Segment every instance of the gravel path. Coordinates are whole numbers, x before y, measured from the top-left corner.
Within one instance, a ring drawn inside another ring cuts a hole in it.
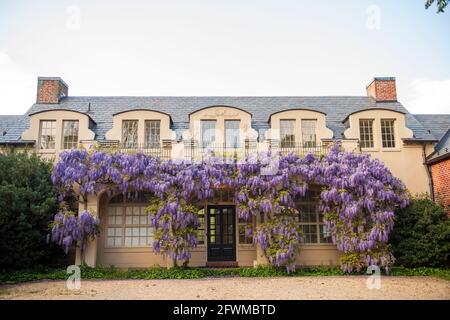
[[[381,288],[369,290],[366,285],[367,276],[323,277],[313,277],[277,278],[227,278],[188,280],[82,280],[80,291],[68,291],[65,281],[46,281],[32,282],[15,285],[6,285],[0,286],[0,299],[134,299],[250,299],[441,299],[450,300],[450,281],[429,277],[381,277]]]

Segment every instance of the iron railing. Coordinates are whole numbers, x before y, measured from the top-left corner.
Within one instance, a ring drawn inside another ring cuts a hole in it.
[[[328,152],[328,145],[319,143],[320,144],[314,143],[307,144],[297,143],[281,143],[272,141],[270,144],[271,152],[279,152],[283,156],[293,153],[294,154],[302,157],[309,153],[310,153],[316,156],[326,155]]]
[[[221,159],[224,161],[235,161],[244,159],[250,154],[257,152],[256,141],[249,140],[245,140],[242,144],[235,145],[231,145],[224,143],[210,143],[202,145],[202,144],[195,140],[191,140],[189,141],[185,141],[185,147],[184,154],[186,160],[195,161],[203,161],[208,158],[212,157]]]
[[[105,152],[119,152],[131,154],[143,153],[143,154],[155,157],[158,157],[162,159],[167,160],[171,158],[171,149],[172,151],[171,143],[166,143],[164,142],[160,144],[148,144],[128,143],[126,144],[114,141],[105,141],[99,143],[98,150]]]

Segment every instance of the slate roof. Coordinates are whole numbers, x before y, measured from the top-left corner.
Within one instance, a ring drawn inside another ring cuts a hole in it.
[[[422,123],[423,127],[424,127],[432,133],[434,137],[441,141],[435,146],[435,151],[427,158],[427,162],[432,163],[438,161],[443,158],[450,156],[450,114],[438,114],[432,115],[422,114],[413,115]]]
[[[29,122],[28,116],[22,115],[2,115],[0,118],[0,143],[26,143],[20,139],[21,133],[28,128]]]
[[[19,140],[22,132],[28,128],[29,122],[29,115],[41,111],[59,109],[67,109],[87,113],[89,104],[91,110],[88,114],[96,124],[92,127],[96,135],[96,139],[101,140],[105,138],[105,134],[112,126],[113,114],[127,110],[140,109],[146,109],[163,112],[169,114],[173,120],[172,129],[177,132],[177,136],[181,138],[181,133],[188,128],[189,114],[203,108],[214,106],[229,106],[242,109],[252,114],[252,125],[261,135],[269,126],[269,118],[271,114],[290,109],[309,109],[326,113],[327,126],[334,132],[334,138],[338,139],[343,138],[343,133],[346,129],[343,120],[350,114],[356,111],[374,108],[383,108],[392,109],[406,114],[406,124],[414,133],[414,139],[421,140],[435,140],[435,137],[424,128],[421,123],[398,102],[377,102],[372,98],[364,96],[320,96],[314,97],[310,96],[298,97],[289,96],[271,97],[213,97],[205,96],[179,97],[175,96],[171,97],[160,96],[148,97],[110,97],[88,96],[82,97],[70,96],[62,99],[59,104],[34,104],[24,116],[14,116],[15,121],[8,120],[8,116],[0,116],[0,124],[4,123],[8,129],[7,138],[0,136],[0,143],[9,140]]]
[[[439,140],[443,138],[443,137],[450,128],[450,114],[415,114],[414,116],[418,121],[422,123],[423,127],[431,132],[434,137]]]
[[[427,160],[428,163],[432,163],[448,157],[450,157],[450,128],[436,146],[435,148],[435,152],[430,155]]]

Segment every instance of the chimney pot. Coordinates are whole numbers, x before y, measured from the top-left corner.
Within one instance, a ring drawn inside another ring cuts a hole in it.
[[[371,83],[366,87],[367,93],[368,96],[373,98],[378,102],[393,102],[397,101],[396,82],[395,77],[375,77]]]
[[[62,98],[68,96],[68,85],[59,77],[38,77],[37,96],[36,103],[49,104],[58,104]]]

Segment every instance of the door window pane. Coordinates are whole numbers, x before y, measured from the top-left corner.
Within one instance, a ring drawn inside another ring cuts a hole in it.
[[[196,232],[197,242],[200,246],[201,245],[205,244],[205,210],[203,207],[198,213],[198,218],[200,226],[198,227]]]

